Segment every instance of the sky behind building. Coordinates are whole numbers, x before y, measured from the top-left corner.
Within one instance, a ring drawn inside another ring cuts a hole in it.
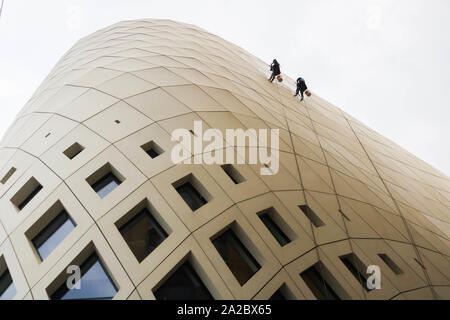
[[[173,1],[135,0],[121,1],[99,0],[73,1],[65,0],[6,0],[0,21],[0,102],[2,113],[0,120],[0,135],[4,134],[16,115],[59,59],[79,38],[121,20],[144,18],[166,18],[194,24],[237,44],[266,62],[276,58],[280,61],[283,72],[294,78],[303,76],[313,91],[446,174],[450,175],[450,62],[450,2],[446,0],[354,0],[276,1],[250,0],[243,1],[227,0],[207,0]]]

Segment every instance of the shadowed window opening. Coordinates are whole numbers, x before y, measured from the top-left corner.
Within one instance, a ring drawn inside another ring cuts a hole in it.
[[[320,261],[300,274],[301,277],[314,295],[318,300],[341,300],[341,298],[336,292],[336,288],[338,284],[331,274]]]
[[[172,274],[154,293],[157,300],[212,300],[214,299],[195,270],[194,269],[189,261],[187,261]]]
[[[90,184],[93,189],[98,195],[102,199],[112,192],[115,189],[124,181],[121,179],[121,175],[108,163],[102,167],[89,177],[85,180]]]
[[[204,187],[201,184],[201,183],[191,174],[173,183],[173,185],[177,191],[193,212],[197,210],[206,204],[207,204],[211,197]]]
[[[260,212],[257,214],[260,219],[273,236],[282,247],[290,243],[291,243],[291,238],[286,234],[288,233],[292,234],[293,233],[290,229],[288,232],[283,231],[283,229],[287,229],[288,227],[277,211],[272,207]],[[282,222],[283,226],[280,226]]]
[[[11,177],[16,171],[16,168],[14,167],[12,167],[5,175],[0,182],[3,184],[5,184]]]
[[[298,206],[304,214],[312,223],[316,228],[320,227],[325,226],[325,224],[319,217],[309,206],[305,205],[300,205]]]
[[[15,194],[11,200],[11,201],[19,210],[19,211],[23,209],[39,192],[43,188],[39,182],[33,177],[32,178],[28,180],[24,186]]]
[[[155,143],[156,142],[151,141],[141,146],[142,149],[153,159],[164,153],[164,150]]]
[[[251,254],[231,228],[229,228],[211,241],[214,245],[226,264],[241,286],[245,284],[261,267],[255,258]]]
[[[142,208],[138,213],[122,226],[119,230],[128,245],[138,261],[140,263],[158,247],[168,236],[168,234],[158,222],[147,208]]]
[[[386,254],[378,254],[378,255],[389,268],[397,275],[403,274],[403,272],[401,268]]]
[[[246,181],[245,179],[233,165],[229,164],[224,164],[226,165],[222,165],[221,167],[232,181],[235,183],[233,184],[239,184]]]
[[[82,146],[78,143],[74,143],[74,144],[64,151],[63,153],[71,160],[73,159],[84,150],[84,147]]]
[[[13,282],[12,278],[8,269],[7,269],[2,273],[0,275],[0,300],[12,300],[16,294],[17,292]]]
[[[69,289],[65,280],[63,283],[51,296],[51,300],[110,300],[115,296],[118,290],[111,279],[102,263],[99,259],[96,253],[92,253],[85,261],[80,268],[81,273],[80,288],[79,290],[75,289]]]
[[[76,226],[64,208],[58,215],[41,231],[31,240],[38,253],[42,261],[51,254],[56,247],[65,239]]]
[[[369,289],[367,286],[367,279],[366,272],[367,268],[360,260],[355,254],[351,253],[340,257],[340,259],[347,268],[366,291],[370,291],[374,289]]]

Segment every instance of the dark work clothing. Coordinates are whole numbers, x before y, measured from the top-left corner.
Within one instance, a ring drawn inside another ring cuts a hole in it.
[[[306,83],[305,82],[303,78],[298,78],[297,81],[297,88],[295,96],[297,96],[300,92],[301,94],[302,100],[304,97],[304,93],[307,89]]]
[[[272,81],[276,78],[275,77],[281,74],[280,68],[280,64],[277,62],[275,62],[271,64],[270,69],[272,72],[272,74],[270,78],[269,77],[269,81],[274,82]]]
[[[271,70],[275,75],[279,75],[281,73],[280,68],[280,64],[278,63],[272,63],[271,66]]]

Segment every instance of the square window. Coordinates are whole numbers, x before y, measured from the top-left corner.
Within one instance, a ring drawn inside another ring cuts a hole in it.
[[[231,227],[230,227],[212,240],[213,244],[230,270],[242,287],[261,267],[254,257],[251,254],[237,236]]]
[[[142,149],[153,159],[164,153],[164,150],[155,143],[156,142],[151,141],[141,146]]]
[[[315,213],[309,206],[305,205],[300,205],[298,206],[304,214],[311,222],[316,228],[324,226],[325,224],[319,217],[319,216],[315,214]]]
[[[59,201],[51,207],[41,219],[41,221],[45,218],[47,214],[51,214],[53,210],[59,212],[56,217],[51,220],[43,229],[39,231],[37,235],[33,237],[32,242],[42,261],[51,254],[51,253],[70,233],[76,226],[66,211],[62,206],[62,205]],[[39,220],[38,224],[41,222]]]
[[[1,184],[5,184],[16,171],[16,168],[14,167],[12,167],[5,175],[0,182]]]
[[[367,287],[367,281],[366,272],[367,268],[365,266],[355,254],[351,253],[343,256],[340,256],[340,259],[347,268],[366,291],[368,291],[372,290]]]
[[[123,182],[122,175],[118,172],[108,163],[94,173],[89,177],[86,180],[92,188],[98,195],[99,197],[103,199],[115,189]]]
[[[17,292],[13,282],[12,278],[8,269],[7,269],[0,274],[0,300],[12,300],[16,294]]]
[[[51,296],[51,300],[109,300],[113,298],[118,291],[96,253],[92,253],[80,267],[81,274],[80,285],[80,289],[69,289],[65,280],[63,283]]]
[[[139,212],[136,214],[119,228],[121,234],[135,256],[139,263],[141,262],[157,248],[168,236],[168,234],[152,214],[150,210],[146,207],[140,209],[141,205],[139,205],[131,210]]]
[[[378,255],[389,268],[397,275],[399,275],[403,273],[402,269],[386,254],[378,254]]]
[[[189,261],[187,261],[172,274],[154,293],[157,300],[213,300],[213,298],[201,279],[196,272]]]
[[[63,152],[67,157],[68,158],[71,160],[73,159],[84,150],[84,147],[77,143],[78,142],[75,143]]]
[[[23,209],[39,192],[42,188],[41,184],[33,177],[32,177],[11,199],[11,202],[17,207],[19,211]]]
[[[222,165],[221,167],[232,181],[235,183],[233,184],[239,184],[246,181],[245,179],[233,165],[229,164],[224,164],[226,165]]]
[[[211,197],[204,187],[200,183],[192,174],[191,174],[172,184],[183,199],[188,205],[193,212],[197,210],[206,204],[207,204]]]
[[[332,283],[337,283],[333,276],[331,274],[321,262],[318,262],[300,274],[301,277],[314,295],[318,300],[341,300],[332,285]]]
[[[273,207],[265,210],[258,213],[257,215],[273,236],[282,247],[290,243],[291,241],[290,237],[286,233],[292,233],[292,231],[286,232],[283,231],[281,225],[287,230],[287,226],[278,213]]]

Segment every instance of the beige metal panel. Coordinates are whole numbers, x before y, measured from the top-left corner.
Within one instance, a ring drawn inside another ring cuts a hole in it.
[[[152,123],[153,121],[124,102],[121,101],[110,107],[84,122],[85,125],[92,130],[112,143],[113,143],[127,136]],[[110,129],[114,126],[114,130]]]

